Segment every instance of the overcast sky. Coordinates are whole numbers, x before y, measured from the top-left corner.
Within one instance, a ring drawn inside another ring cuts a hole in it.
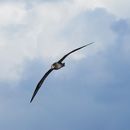
[[[130,73],[130,12],[130,0],[93,0],[89,1],[85,0],[7,0],[0,0],[0,129],[3,130],[130,130],[130,79],[129,81]],[[50,67],[52,63],[56,61],[65,54],[73,49],[89,43],[90,42],[94,42],[96,43],[75,53],[65,59],[66,66],[60,70],[51,73],[40,90],[33,102],[30,104],[30,99],[35,88],[39,80]]]

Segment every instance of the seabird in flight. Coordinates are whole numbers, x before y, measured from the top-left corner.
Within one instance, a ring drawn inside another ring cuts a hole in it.
[[[60,69],[65,66],[65,65],[66,64],[61,62],[69,55],[74,52],[87,46],[94,43],[93,41],[92,43],[90,43],[76,49],[75,49],[72,51],[63,56],[58,62],[53,63],[51,67],[45,74],[39,82],[36,87],[33,94],[31,99],[30,102],[30,104],[33,100],[35,96],[40,88],[44,81],[47,77],[53,70],[57,70]]]

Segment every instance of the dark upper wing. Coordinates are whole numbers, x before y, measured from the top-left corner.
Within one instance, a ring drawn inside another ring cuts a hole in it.
[[[32,102],[35,96],[43,83],[46,78],[49,74],[50,73],[54,70],[53,69],[49,69],[51,70],[48,70],[42,78],[37,85],[35,90],[30,101],[30,104]]]
[[[87,46],[94,43],[94,42],[87,44],[74,50],[68,53],[61,58],[58,62],[62,62],[67,56],[74,52]]]

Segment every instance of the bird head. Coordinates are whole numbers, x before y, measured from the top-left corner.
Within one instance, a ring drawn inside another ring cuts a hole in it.
[[[55,64],[52,64],[51,69],[54,69],[55,68]]]

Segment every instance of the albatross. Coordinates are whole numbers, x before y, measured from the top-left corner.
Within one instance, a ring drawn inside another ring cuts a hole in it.
[[[36,95],[38,91],[47,77],[53,70],[57,70],[60,69],[65,66],[65,63],[62,63],[65,58],[72,53],[85,47],[89,45],[95,43],[93,42],[90,43],[83,46],[73,50],[62,57],[59,61],[52,64],[51,67],[44,75],[38,83],[35,89],[31,99],[30,102],[31,103]]]

